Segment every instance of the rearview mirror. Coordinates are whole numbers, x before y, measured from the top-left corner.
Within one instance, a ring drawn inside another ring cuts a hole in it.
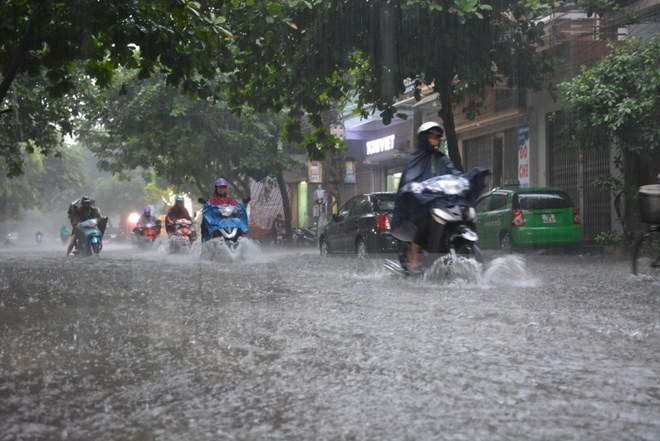
[[[208,201],[205,198],[201,197],[200,196],[197,200],[199,203],[204,204]]]

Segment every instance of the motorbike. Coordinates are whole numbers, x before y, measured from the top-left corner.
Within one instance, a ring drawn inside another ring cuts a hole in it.
[[[420,183],[412,182],[403,186],[400,191],[402,198],[411,197],[420,203],[423,216],[430,216],[429,229],[420,258],[420,267],[428,269],[441,258],[440,263],[446,266],[451,265],[460,258],[482,264],[483,260],[480,248],[477,244],[478,238],[476,231],[476,211],[472,205],[483,189],[485,177],[491,173],[487,169],[476,168],[462,175],[445,175],[434,177]],[[399,241],[398,263],[388,259],[385,263],[385,268],[400,274],[408,274],[408,264],[412,239],[412,231],[397,234],[401,238],[410,239]]]
[[[169,245],[168,250],[170,253],[174,253],[188,250],[191,246],[196,236],[193,224],[189,219],[177,219],[174,223],[174,229],[169,236]]]
[[[97,255],[101,252],[103,245],[102,239],[108,220],[107,216],[102,218],[93,218],[79,223],[76,228],[76,240],[73,254],[85,256]]]
[[[247,212],[244,204],[239,202],[236,206],[227,204],[221,205],[214,205],[206,202],[203,208],[203,216],[201,228],[202,236],[202,244],[214,238],[222,238],[227,246],[234,250],[238,245],[239,241],[249,233],[248,220]]]
[[[70,236],[70,232],[65,228],[64,228],[60,230],[59,234],[62,244],[66,244],[68,241]]]
[[[152,247],[157,239],[160,235],[161,229],[161,222],[159,219],[153,221],[147,222],[137,226],[133,230],[134,236],[134,240],[139,246],[146,247]]]
[[[293,231],[292,240],[294,245],[299,246],[316,246],[318,242],[317,234],[317,230],[306,227],[301,228],[295,228]]]

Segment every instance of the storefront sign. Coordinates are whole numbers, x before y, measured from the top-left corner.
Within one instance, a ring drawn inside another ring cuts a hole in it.
[[[344,183],[347,183],[352,184],[356,183],[356,174],[355,176],[356,162],[353,160],[345,160],[344,163]]]
[[[385,137],[366,142],[367,151],[367,155],[372,155],[378,153],[389,151],[394,149],[394,143],[395,135],[392,135]]]
[[[518,180],[521,187],[529,187],[530,183],[530,163],[529,159],[530,143],[530,137],[529,126],[526,125],[519,128],[518,141]]]
[[[310,161],[308,171],[308,179],[309,183],[320,184],[322,183],[323,173],[322,163],[319,161]]]

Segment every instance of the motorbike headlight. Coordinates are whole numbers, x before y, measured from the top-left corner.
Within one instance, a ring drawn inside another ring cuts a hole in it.
[[[92,227],[97,227],[98,223],[98,220],[96,219],[90,219],[88,222],[89,226]]]
[[[235,207],[230,205],[224,205],[220,207],[220,212],[223,217],[228,217],[232,216],[235,210]]]

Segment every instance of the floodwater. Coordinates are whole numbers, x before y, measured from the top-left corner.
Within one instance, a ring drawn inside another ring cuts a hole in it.
[[[660,440],[660,279],[652,276],[631,276],[629,261],[609,256],[487,255],[487,266],[482,275],[461,271],[453,279],[404,279],[386,272],[379,257],[361,262],[352,257],[321,258],[315,250],[248,246],[240,257],[223,263],[201,260],[198,249],[184,256],[109,244],[98,258],[64,258],[63,247],[0,247],[0,440],[548,440]]]

